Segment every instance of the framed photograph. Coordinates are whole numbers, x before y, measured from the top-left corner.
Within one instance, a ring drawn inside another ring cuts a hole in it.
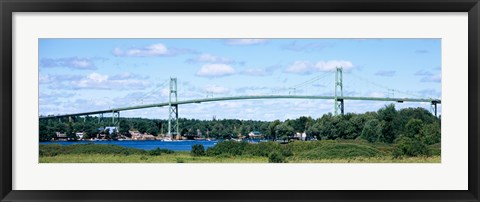
[[[406,201],[479,201],[478,88],[479,0],[455,1],[328,1],[179,1],[73,1],[53,2],[41,1],[1,1],[1,118],[0,194],[2,201],[117,201],[272,201],[276,200],[299,201],[358,201],[365,200]]]

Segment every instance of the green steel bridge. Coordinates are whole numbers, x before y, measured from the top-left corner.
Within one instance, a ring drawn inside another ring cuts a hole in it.
[[[122,111],[141,109],[159,107],[165,107],[171,105],[179,105],[200,103],[221,101],[240,100],[263,99],[314,99],[333,100],[336,98],[333,96],[317,96],[295,95],[254,95],[250,96],[237,96],[223,97],[207,98],[187,100],[171,102],[165,102],[153,104],[140,105],[128,107],[114,108],[106,110],[102,110],[86,112],[59,115],[43,116],[39,119],[58,118],[67,117],[82,116],[102,114],[112,113],[116,113]],[[337,96],[337,100],[341,101],[346,100],[356,100],[379,101],[390,101],[402,103],[405,102],[419,102],[430,103],[433,105],[437,104],[441,104],[441,101],[437,99],[406,98],[391,98],[369,97],[343,97]]]
[[[437,104],[441,104],[441,99],[425,98],[414,98],[386,97],[388,98],[380,97],[363,97],[343,96],[342,68],[337,68],[335,84],[335,93],[333,96],[305,95],[259,95],[239,96],[217,97],[178,101],[177,96],[177,78],[170,78],[170,86],[169,101],[160,103],[152,104],[139,105],[127,107],[114,108],[110,109],[76,113],[44,116],[40,116],[39,119],[67,118],[78,117],[92,115],[99,115],[99,121],[102,119],[104,114],[112,114],[112,124],[117,125],[119,124],[119,119],[121,111],[160,107],[169,107],[168,132],[169,135],[176,135],[179,130],[178,117],[178,106],[180,105],[222,101],[241,100],[268,99],[309,99],[334,100],[334,115],[344,114],[344,101],[347,100],[382,101],[389,101],[401,103],[406,102],[430,103],[432,107],[434,115],[437,116]]]

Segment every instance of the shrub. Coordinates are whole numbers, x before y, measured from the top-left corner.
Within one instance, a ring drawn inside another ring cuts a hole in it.
[[[286,157],[281,154],[281,153],[276,152],[272,152],[268,155],[269,163],[286,163],[287,161],[286,162]]]
[[[223,155],[234,156],[239,156],[243,154],[244,148],[248,143],[244,142],[227,141],[223,141],[216,144],[215,146],[208,148],[206,154],[209,156],[217,156],[223,154]]]
[[[382,126],[381,122],[377,119],[372,119],[368,121],[367,121],[364,126],[360,137],[366,140],[371,143],[376,142],[377,142],[379,138],[381,135],[382,130]]]
[[[292,156],[293,154],[291,146],[287,144],[281,144],[274,142],[261,142],[257,144],[247,144],[244,148],[243,154],[254,156],[268,157],[272,152],[276,152],[280,153],[285,156]]]
[[[252,144],[244,142],[225,141],[223,142],[217,143],[214,147],[208,148],[205,155],[212,156],[223,157],[242,156],[240,155],[252,156],[269,157],[272,152],[278,153],[286,157],[293,155],[292,147],[287,144],[281,144],[273,142],[263,142]],[[192,146],[192,155],[194,150]]]
[[[149,155],[154,156],[158,156],[162,154],[162,153],[166,154],[170,154],[174,152],[173,151],[168,149],[162,149],[157,147],[156,149],[148,151]]]
[[[205,150],[203,145],[199,144],[196,144],[192,146],[191,154],[194,156],[204,156],[205,154]]]
[[[420,132],[424,142],[428,145],[436,144],[441,142],[441,133],[440,124],[438,123],[432,123],[430,124],[425,124],[423,127]]]
[[[441,154],[441,147],[440,143],[438,143],[437,144],[429,145],[428,147],[430,156],[431,155],[440,156]]]
[[[62,154],[69,153],[68,148],[64,146],[62,146],[58,144],[52,144],[46,145],[40,144],[39,149],[39,155],[42,156],[55,156],[59,154]]]
[[[145,150],[124,147],[113,145],[98,145],[91,143],[87,144],[77,144],[73,145],[63,146],[57,144],[45,145],[40,145],[39,152],[40,156],[55,156],[61,154],[106,154],[121,155],[142,154],[146,154]]]
[[[407,156],[411,157],[416,156],[430,156],[431,154],[429,149],[426,144],[422,141],[417,139],[404,136],[402,136],[396,141],[398,142],[394,145],[394,149],[392,154],[394,158],[397,158],[401,156]]]
[[[327,143],[325,144],[317,143],[315,148],[314,148],[300,152],[298,155],[300,158],[311,159],[345,159],[359,157],[374,157],[384,155],[379,150],[371,146],[348,143]]]

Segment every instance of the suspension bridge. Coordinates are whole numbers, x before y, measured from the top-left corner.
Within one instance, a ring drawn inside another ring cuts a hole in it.
[[[68,117],[70,121],[74,117],[85,117],[89,115],[98,115],[99,122],[104,116],[104,114],[112,114],[112,125],[119,125],[120,112],[124,111],[160,107],[168,107],[169,112],[168,125],[168,134],[172,137],[179,134],[179,116],[178,109],[179,105],[193,104],[198,103],[214,102],[236,100],[274,99],[309,99],[330,100],[334,100],[334,107],[333,109],[334,115],[344,115],[344,104],[346,100],[379,101],[388,101],[402,103],[406,102],[431,103],[433,114],[437,117],[437,105],[441,103],[441,99],[415,97],[417,98],[383,97],[347,96],[344,96],[343,73],[343,68],[337,67],[335,72],[334,95],[329,96],[317,95],[295,95],[296,90],[326,77],[324,75],[315,77],[289,88],[291,91],[286,95],[247,95],[233,96],[211,97],[178,101],[177,82],[177,78],[170,78],[169,93],[169,98],[168,102],[164,102],[151,104],[146,104],[102,110],[56,115],[40,116],[39,119],[44,119],[63,118]],[[411,95],[410,93],[399,91],[397,91],[387,88],[390,93],[399,92],[404,94]],[[386,87],[369,81],[362,78],[359,78],[374,85],[384,88]]]

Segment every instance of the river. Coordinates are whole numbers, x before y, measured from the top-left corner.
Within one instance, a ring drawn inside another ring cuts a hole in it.
[[[69,142],[69,141],[45,142],[40,142],[40,144],[58,144],[63,145],[82,144],[86,144],[90,143],[97,144],[108,144],[140,149],[146,150],[150,150],[158,148],[174,150],[175,151],[190,151],[194,144],[201,144],[206,148],[204,149],[214,146],[218,141],[194,140],[169,141],[150,140],[136,141],[128,140],[123,141],[73,141]]]

